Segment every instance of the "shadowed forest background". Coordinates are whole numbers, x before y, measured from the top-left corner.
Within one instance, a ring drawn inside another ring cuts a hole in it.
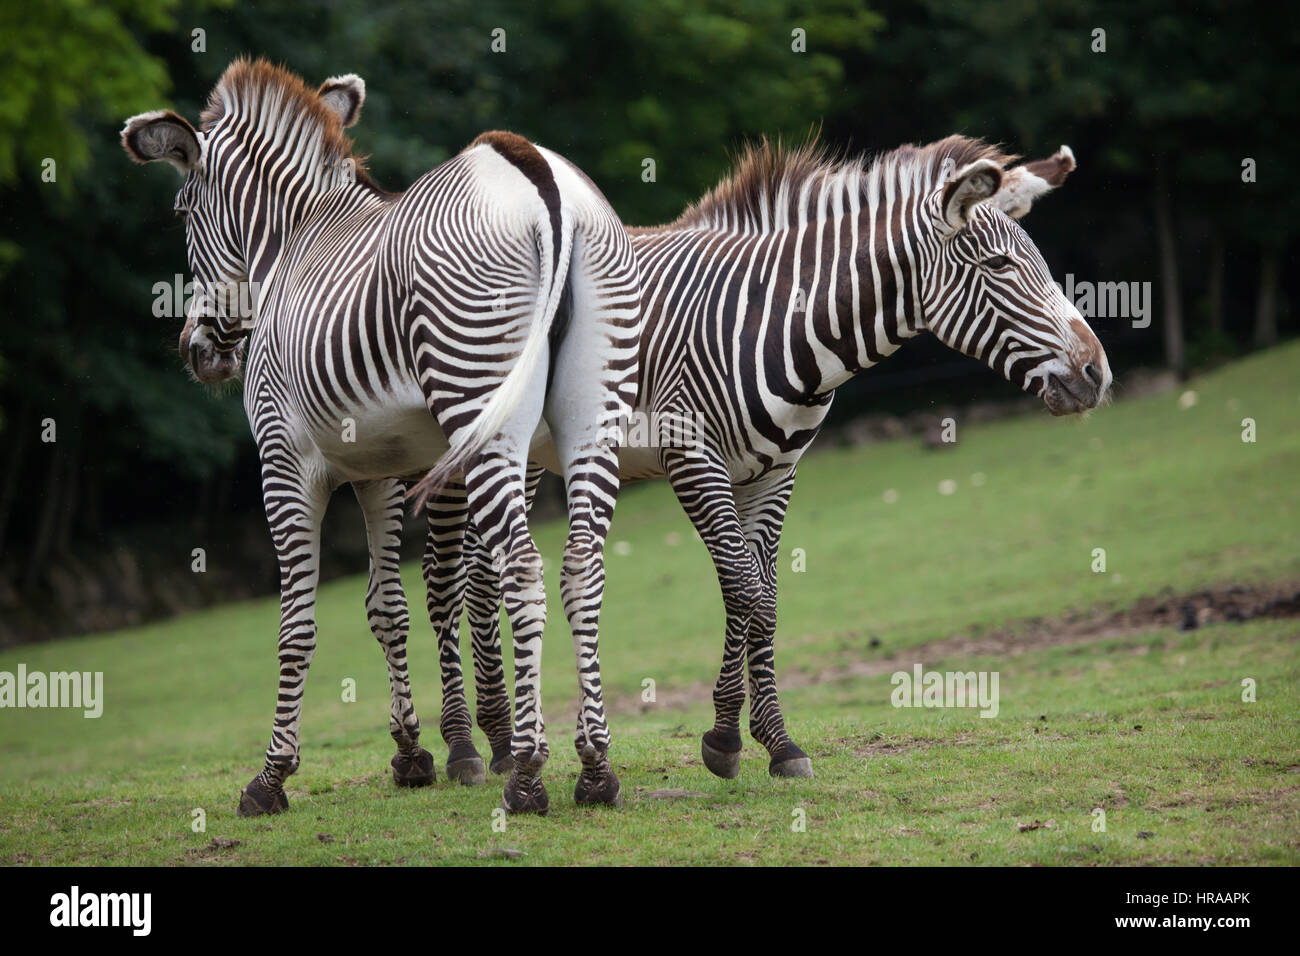
[[[118,131],[127,115],[170,105],[194,122],[212,86],[233,57],[262,54],[315,82],[348,71],[365,77],[368,101],[353,136],[381,186],[399,190],[490,127],[511,129],[565,154],[594,178],[627,224],[670,220],[728,171],[730,150],[759,134],[799,142],[815,128],[835,148],[876,151],[962,131],[1035,158],[1072,145],[1080,169],[1024,223],[1059,280],[1152,283],[1151,326],[1136,330],[1129,319],[1092,318],[1124,394],[1126,372],[1162,366],[1182,375],[1296,334],[1295,279],[1289,268],[1297,227],[1292,141],[1300,109],[1300,16],[1283,5],[1093,2],[697,2],[678,0],[563,1],[534,5],[483,0],[394,5],[348,0],[309,5],[60,0],[31,5],[5,0],[0,22],[0,644],[126,624],[200,605],[277,589],[275,561],[263,518],[257,462],[237,389],[214,394],[190,381],[175,350],[181,320],[155,314],[156,286],[186,272],[183,227],[171,209],[181,179],[170,167],[133,168],[119,147]],[[840,392],[831,423],[843,424],[866,411],[906,412],[952,402],[1017,399],[1013,388],[981,366],[923,338]],[[335,503],[325,534],[326,576],[366,567],[356,507]],[[205,549],[207,574],[190,571],[195,547]],[[41,440],[52,420],[58,440]]]

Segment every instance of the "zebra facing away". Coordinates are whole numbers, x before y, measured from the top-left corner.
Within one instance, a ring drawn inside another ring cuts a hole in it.
[[[1055,416],[1084,411],[1103,400],[1112,378],[1102,346],[1076,309],[1056,286],[1037,247],[1015,221],[1076,167],[1068,146],[1047,159],[1007,168],[1016,158],[980,141],[955,136],[922,147],[905,146],[870,161],[831,161],[814,145],[789,152],[763,143],[745,153],[733,174],[668,226],[629,229],[639,262],[645,326],[641,343],[638,413],[687,415],[695,420],[695,440],[684,447],[623,448],[619,453],[623,481],[666,477],[714,560],[726,609],[723,663],[713,693],[716,721],[702,739],[702,760],[712,772],[727,779],[739,773],[740,715],[749,681],[751,735],[768,750],[773,776],[811,776],[811,760],[788,736],[777,698],[773,650],[777,608],[776,554],[798,462],[824,422],[836,387],[890,355],[906,340],[928,330],[952,348],[979,359],[1022,389],[1038,395]],[[475,528],[465,538],[469,593],[480,711],[499,712],[506,692],[500,676],[496,581]],[[542,471],[536,453],[528,474],[530,493]],[[457,600],[441,592],[429,598],[431,605]],[[460,692],[458,678],[446,692]]]
[[[616,450],[603,437],[607,419],[625,414],[635,397],[635,358],[640,322],[636,265],[623,227],[598,191],[572,165],[510,133],[489,133],[398,195],[379,190],[363,171],[343,130],[358,120],[365,84],[352,74],[328,80],[317,90],[264,61],[232,63],[212,92],[199,130],[168,110],[129,119],[121,141],[135,162],[167,161],[187,176],[175,206],[185,217],[188,262],[197,285],[179,347],[195,378],[208,384],[244,374],[244,403],[261,461],[265,506],[280,565],[279,689],[272,735],[263,768],[240,794],[241,816],[285,810],[284,780],[297,769],[303,687],[316,645],[315,603],[321,518],[332,490],[351,482],[365,516],[371,560],[366,616],[387,657],[391,696],[392,772],[399,786],[433,782],[433,755],[421,748],[406,659],[408,613],[397,568],[406,479],[425,474],[423,489],[463,473],[461,498],[499,572],[513,634],[517,692],[512,741],[504,803],[510,811],[546,809],[540,773],[547,754],[540,700],[540,652],[545,610],[540,558],[526,526],[525,471],[527,452],[543,413],[563,464],[574,521],[565,560],[599,549],[618,487]],[[549,372],[585,383],[553,401],[544,399]],[[459,780],[475,776],[470,754],[453,752],[448,771]],[[587,792],[590,802],[613,802],[617,783]],[[586,577],[571,572],[565,586],[586,594]],[[230,294],[248,285],[252,296]]]

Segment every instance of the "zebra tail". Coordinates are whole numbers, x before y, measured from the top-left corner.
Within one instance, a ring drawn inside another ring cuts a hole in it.
[[[553,231],[548,217],[539,218],[536,233],[540,259],[538,304],[522,349],[511,370],[494,392],[471,428],[462,434],[423,478],[409,489],[405,496],[412,502],[412,514],[417,515],[424,509],[429,498],[434,495],[478,453],[501,429],[515,412],[522,400],[529,384],[529,374],[548,344],[550,332],[562,300],[572,253],[573,225],[566,210],[561,209],[560,254],[555,258]]]

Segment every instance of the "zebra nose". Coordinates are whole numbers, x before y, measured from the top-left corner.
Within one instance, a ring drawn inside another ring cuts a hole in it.
[[[1091,362],[1085,365],[1083,370],[1084,374],[1094,386],[1100,389],[1103,382],[1103,374],[1099,368]]]

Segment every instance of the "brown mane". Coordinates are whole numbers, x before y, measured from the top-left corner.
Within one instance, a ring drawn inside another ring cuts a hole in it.
[[[643,232],[664,229],[710,228],[717,220],[761,222],[762,209],[775,210],[782,194],[792,213],[801,189],[810,181],[853,171],[864,175],[876,168],[920,174],[923,181],[936,181],[947,158],[958,168],[985,157],[1004,167],[1020,157],[1002,152],[998,146],[955,134],[927,145],[905,145],[872,158],[864,156],[848,157],[832,152],[814,137],[794,148],[771,142],[765,137],[744,147],[735,161],[731,173],[668,225],[634,230]]]
[[[352,141],[345,133],[339,117],[325,105],[316,89],[307,85],[298,75],[263,58],[252,60],[242,56],[229,65],[213,89],[200,116],[201,130],[208,132],[233,109],[254,117],[269,109],[305,114],[320,132],[323,157],[330,162],[352,161],[359,181],[370,182],[365,170],[365,157],[354,154]]]

